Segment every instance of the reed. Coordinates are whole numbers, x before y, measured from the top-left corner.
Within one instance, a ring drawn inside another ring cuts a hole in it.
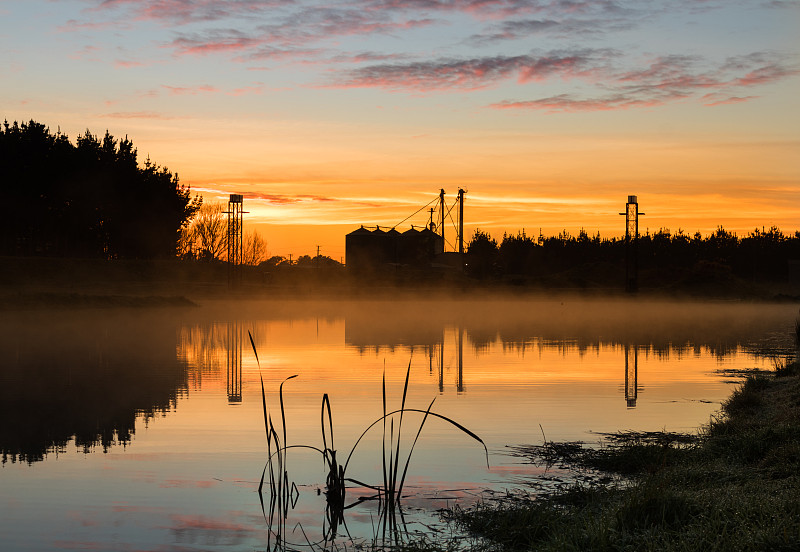
[[[483,447],[488,469],[488,448],[479,436],[449,417],[432,411],[435,397],[424,410],[407,406],[411,361],[407,366],[400,407],[390,410],[388,404],[385,367],[382,379],[382,415],[366,427],[350,449],[343,465],[339,463],[334,441],[334,425],[330,399],[327,393],[323,394],[320,415],[322,448],[306,445],[288,445],[283,385],[298,375],[289,376],[279,386],[279,399],[281,436],[275,429],[275,424],[268,408],[265,389],[256,347],[252,334],[247,331],[258,367],[261,386],[262,406],[267,448],[267,460],[263,470],[258,490],[263,514],[277,542],[283,542],[289,507],[294,507],[298,494],[296,485],[289,478],[287,450],[297,448],[309,449],[320,454],[327,473],[325,485],[326,511],[323,543],[327,544],[336,537],[340,526],[347,532],[344,511],[365,501],[374,500],[378,501],[379,515],[375,541],[401,543],[405,532],[401,499],[413,452],[419,440],[427,420],[431,417],[440,419],[477,442]],[[368,434],[378,425],[382,425],[382,483],[378,485],[365,483],[347,475],[350,462],[359,446]],[[406,453],[402,455],[403,429],[407,414],[414,413],[422,416]],[[359,498],[351,504],[346,504],[347,482],[376,491],[373,496]],[[264,503],[264,485],[269,482],[269,509]]]

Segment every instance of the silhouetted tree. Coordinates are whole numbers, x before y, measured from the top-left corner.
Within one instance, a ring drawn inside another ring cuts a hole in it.
[[[227,254],[227,221],[224,204],[219,203],[204,203],[199,209],[189,228],[188,237],[192,244],[190,248],[195,258],[207,261],[222,260]]]
[[[2,192],[8,206],[0,222],[0,253],[8,255],[75,256],[113,258],[149,258],[175,256],[181,229],[202,203],[199,197],[191,198],[189,189],[181,185],[176,174],[147,160],[143,167],[138,166],[136,149],[128,138],[117,140],[107,132],[101,141],[87,130],[73,145],[60,131],[54,134],[45,126],[34,121],[9,124],[6,120],[0,130],[0,165],[3,169]]]
[[[267,243],[258,232],[254,231],[250,232],[246,232],[244,236],[243,251],[243,264],[256,266],[266,259],[267,255]]]
[[[498,252],[497,241],[486,232],[476,229],[472,237],[467,245],[467,263],[466,270],[469,275],[482,279],[493,274],[496,270],[496,264]]]

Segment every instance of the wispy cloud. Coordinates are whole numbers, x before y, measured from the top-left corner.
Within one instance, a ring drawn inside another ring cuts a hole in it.
[[[216,93],[221,91],[217,87],[208,84],[189,87],[162,85],[162,88],[167,90],[170,95],[196,95],[202,93]]]
[[[126,27],[126,23],[119,21],[102,21],[98,22],[92,21],[79,21],[75,19],[71,19],[56,28],[57,31],[67,33],[83,31],[100,31],[112,28],[122,28]]]
[[[741,90],[773,83],[785,78],[800,74],[800,68],[783,55],[765,52],[755,52],[748,55],[728,59],[723,63],[715,65],[697,56],[682,56],[674,55],[657,58],[641,68],[622,72],[609,72],[603,82],[603,88],[612,91],[593,97],[581,97],[567,93],[529,100],[508,100],[495,103],[489,107],[501,109],[526,109],[567,112],[609,110],[659,106],[677,100],[688,99],[709,106],[746,102],[759,96],[739,94]]]
[[[273,194],[250,192],[243,195],[248,199],[253,199],[260,200],[277,205],[287,205],[312,202],[328,202],[339,201],[335,198],[318,195],[301,194],[295,195]]]
[[[760,96],[753,96],[735,97],[736,96],[719,99],[714,99],[711,97],[703,97],[708,101],[704,105],[711,107],[712,106],[741,103],[754,99],[758,98]]]
[[[145,119],[168,120],[177,119],[180,117],[171,116],[156,112],[150,111],[134,111],[130,112],[113,112],[100,115],[102,118],[125,119]]]
[[[172,25],[179,25],[197,22],[207,22],[216,21],[233,17],[253,17],[272,9],[294,4],[294,0],[104,0],[90,11],[106,11],[119,8],[131,10],[135,18],[142,20],[152,20]]]
[[[454,59],[396,64],[381,64],[358,68],[337,77],[331,86],[344,88],[359,87],[372,87],[411,91],[476,90],[492,86],[503,80],[515,79],[518,83],[541,82],[555,76],[563,78],[591,78],[600,71],[606,71],[610,59],[619,55],[612,50],[599,50],[584,49],[572,51],[556,51],[541,55],[497,56],[461,60]]]
[[[143,67],[149,65],[143,62],[127,60],[116,60],[113,65],[118,68],[126,69],[130,68]]]

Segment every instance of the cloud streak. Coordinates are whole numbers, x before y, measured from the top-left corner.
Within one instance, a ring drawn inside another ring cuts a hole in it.
[[[500,109],[542,110],[552,112],[602,111],[642,107],[653,107],[680,100],[689,100],[712,106],[746,102],[759,97],[754,95],[738,95],[742,90],[769,84],[800,74],[800,69],[783,55],[761,52],[756,52],[745,56],[731,58],[715,66],[696,56],[669,56],[658,58],[642,68],[623,72],[608,72],[603,81],[603,87],[612,92],[592,97],[581,97],[568,93],[529,100],[508,100],[495,103],[489,107]]]
[[[476,90],[493,86],[501,81],[512,79],[520,84],[545,81],[552,77],[589,79],[607,69],[608,61],[619,54],[611,50],[554,51],[543,55],[495,56],[462,60],[454,59],[396,64],[381,64],[355,69],[338,78],[331,86],[345,88],[381,88],[422,92],[449,90]]]

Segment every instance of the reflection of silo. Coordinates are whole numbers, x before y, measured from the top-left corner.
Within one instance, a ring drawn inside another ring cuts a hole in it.
[[[230,322],[227,327],[227,394],[229,403],[242,403],[242,328],[240,322]]]
[[[636,406],[637,396],[638,362],[638,347],[632,346],[625,344],[625,396],[628,408],[633,408]]]

